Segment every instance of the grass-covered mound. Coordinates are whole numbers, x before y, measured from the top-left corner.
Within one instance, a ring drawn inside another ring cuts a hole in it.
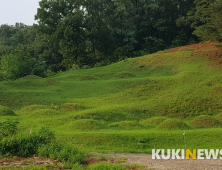
[[[160,129],[168,129],[170,130],[173,129],[171,130],[176,129],[174,130],[179,129],[188,129],[190,128],[187,124],[182,121],[178,119],[168,119],[166,120],[161,123],[160,124],[158,127]]]
[[[24,79],[39,79],[43,78],[36,75],[28,75],[24,77],[21,78]]]
[[[48,108],[46,107],[48,106],[40,105],[28,105],[30,106],[23,107],[20,111],[19,109],[19,114],[26,114],[24,115],[29,114],[37,110],[44,109]]]
[[[84,110],[85,108],[82,104],[76,103],[66,103],[60,106],[59,107],[60,110],[63,111],[75,111]],[[58,107],[54,106],[55,109],[58,109]]]
[[[120,122],[115,122],[110,124],[109,126],[114,127],[118,127],[124,129],[138,129],[142,127],[138,122],[134,121],[122,121]]]
[[[206,115],[202,115],[200,116],[199,116],[193,119],[191,123],[191,127],[200,128],[207,128],[220,127],[221,125],[221,124],[218,120],[211,116]]]
[[[33,111],[30,115],[33,117],[43,117],[54,116],[62,114],[58,111],[51,109],[38,109],[40,110]]]
[[[10,108],[0,105],[0,116],[15,116],[16,115],[13,110],[10,109]]]
[[[140,124],[146,127],[155,127],[159,125],[161,123],[167,119],[164,117],[154,117],[152,118],[146,119],[141,121]]]
[[[82,120],[77,120],[73,122],[72,122],[67,125],[69,130],[74,131],[90,131],[97,130],[105,128],[104,124],[99,121],[94,120],[90,119],[80,119]]]
[[[92,119],[100,121],[104,121],[115,122],[125,120],[127,119],[127,115],[122,110],[118,108],[114,108],[104,107],[103,109],[103,107],[100,109],[95,109],[87,110],[83,112],[79,112],[81,113],[75,115],[74,118],[77,119]]]
[[[215,118],[221,122],[222,122],[222,113],[220,113],[216,115]]]
[[[117,74],[113,77],[118,78],[130,78],[135,77],[137,76],[131,73],[120,73],[118,74]]]

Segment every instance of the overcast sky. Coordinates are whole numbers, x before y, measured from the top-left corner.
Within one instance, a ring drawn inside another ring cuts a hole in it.
[[[28,25],[33,25],[33,23],[38,23],[34,20],[34,16],[37,12],[37,8],[39,7],[39,1],[41,0],[0,0],[0,25],[5,24],[11,25],[15,25],[16,22],[20,22],[25,24]]]

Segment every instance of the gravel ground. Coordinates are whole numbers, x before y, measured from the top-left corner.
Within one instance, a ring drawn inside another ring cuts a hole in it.
[[[191,160],[193,159],[187,160],[171,160],[173,159],[167,160],[152,160],[152,156],[147,154],[134,154],[114,153],[104,154],[93,152],[92,154],[96,155],[94,156],[114,157],[117,159],[126,158],[127,158],[126,165],[136,164],[143,165],[147,168],[149,169],[162,170],[222,170],[222,160],[218,159],[216,160],[210,159],[212,160]]]

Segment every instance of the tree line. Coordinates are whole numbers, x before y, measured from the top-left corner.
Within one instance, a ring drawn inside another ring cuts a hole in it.
[[[28,75],[32,75],[45,76],[53,72],[63,71],[71,69],[88,68],[106,65],[130,57],[134,57],[152,53],[169,48],[179,46],[195,43],[201,41],[222,41],[222,0],[41,0],[34,19],[39,22],[31,27],[21,23],[17,23],[13,26],[5,24],[0,26],[0,80],[10,79],[14,79]]]

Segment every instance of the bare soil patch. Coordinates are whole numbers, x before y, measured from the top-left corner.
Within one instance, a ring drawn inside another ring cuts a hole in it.
[[[13,156],[9,156],[11,157],[1,157],[0,160],[0,167],[3,166],[18,166],[16,165],[25,166],[34,165],[39,166],[43,165],[58,164],[62,164],[56,160],[54,160],[43,158],[39,158],[34,156],[32,157],[26,157],[28,158]]]
[[[167,50],[167,52],[171,52],[174,53],[172,52],[184,51],[192,49],[195,50],[204,50],[217,49],[216,45],[220,43],[216,42],[205,42],[207,43],[194,44],[181,47],[179,47]]]
[[[209,160],[191,160],[193,159],[187,160],[171,160],[173,159],[167,160],[152,160],[152,156],[147,154],[136,154],[132,153],[128,154],[122,153],[115,153],[103,154],[94,152],[93,154],[96,156],[103,156],[109,158],[116,158],[116,160],[119,160],[123,158],[127,158],[126,162],[122,164],[129,166],[133,164],[144,165],[146,169],[163,170],[204,170],[202,169],[209,170],[221,170],[222,168],[222,162],[220,159],[214,160],[213,159]],[[96,161],[92,162],[90,163],[96,163],[94,162]]]

